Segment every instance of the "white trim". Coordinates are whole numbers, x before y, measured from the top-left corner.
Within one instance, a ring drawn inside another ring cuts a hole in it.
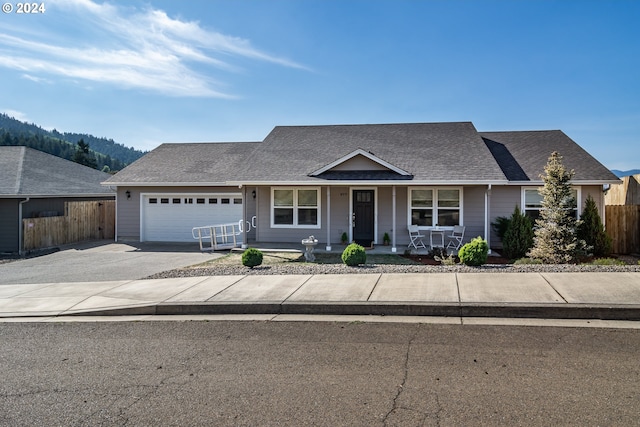
[[[582,187],[580,186],[571,185],[571,189],[576,191],[577,218],[578,220],[582,212]],[[541,185],[539,186],[521,186],[521,201],[520,208],[523,215],[527,209],[525,203],[525,190],[538,190],[544,186]],[[529,208],[529,210],[534,210],[534,208]]]
[[[279,228],[288,229],[321,229],[322,207],[322,202],[321,198],[322,196],[321,187],[311,187],[275,186],[270,188],[270,227],[275,229]],[[314,208],[317,209],[317,225],[299,225],[298,220],[297,211],[299,207],[298,204],[298,190],[316,190],[317,194],[317,206]],[[274,190],[289,190],[293,191],[293,224],[274,224]]]
[[[433,211],[433,220],[431,226],[419,226],[419,229],[429,229],[434,227],[433,221],[437,221],[437,212],[438,208],[437,204],[438,198],[438,190],[458,190],[460,195],[459,216],[459,225],[464,225],[464,187],[458,186],[409,186],[407,189],[407,226],[411,225],[412,218],[411,193],[412,190],[433,190],[433,205],[431,208]],[[453,229],[453,226],[442,226],[439,228],[449,229]]]
[[[378,244],[377,238],[378,234],[378,188],[369,186],[367,187],[349,187],[349,242],[353,241],[353,227],[352,218],[354,213],[353,208],[353,190],[373,190],[374,192],[374,244]]]
[[[366,151],[362,149],[358,149],[348,154],[339,159],[338,159],[322,168],[315,171],[309,174],[309,176],[317,176],[349,160],[359,155],[361,155],[376,163],[397,173],[404,176],[410,176],[410,173],[393,165]]]

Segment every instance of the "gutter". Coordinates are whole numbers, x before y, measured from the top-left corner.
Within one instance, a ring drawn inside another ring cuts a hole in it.
[[[30,201],[30,197],[28,197],[24,200],[19,202],[19,255],[22,256],[24,255],[23,231],[23,204],[24,204]]]

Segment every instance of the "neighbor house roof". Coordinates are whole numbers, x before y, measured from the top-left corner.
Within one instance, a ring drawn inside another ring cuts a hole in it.
[[[572,181],[578,183],[598,182],[605,181],[613,183],[619,182],[618,178],[608,169],[560,130],[550,130],[546,131],[479,132],[509,181],[541,181],[540,175],[544,175],[544,168],[549,158],[554,151],[559,153],[563,158],[563,164],[568,170],[575,169],[575,174]]]
[[[115,194],[112,190],[101,185],[101,182],[110,177],[110,175],[97,170],[30,148],[21,146],[0,146],[0,197],[83,197],[110,196]]]
[[[106,181],[106,185],[293,185],[374,183],[385,184],[402,181],[416,185],[462,184],[505,184],[525,182],[539,183],[549,156],[555,150],[564,156],[566,167],[576,169],[575,181],[596,183],[617,182],[617,178],[595,159],[560,131],[504,132],[478,132],[470,121],[447,123],[426,123],[296,126],[278,126],[261,142],[163,144]]]

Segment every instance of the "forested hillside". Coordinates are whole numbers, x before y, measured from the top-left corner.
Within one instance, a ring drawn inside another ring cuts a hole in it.
[[[30,147],[65,159],[74,161],[74,157],[78,149],[78,142],[82,141],[90,146],[90,155],[95,156],[97,169],[112,172],[120,170],[146,153],[115,142],[111,139],[99,138],[92,135],[66,132],[61,133],[56,130],[48,131],[36,125],[23,122],[0,112],[0,145],[17,145]]]

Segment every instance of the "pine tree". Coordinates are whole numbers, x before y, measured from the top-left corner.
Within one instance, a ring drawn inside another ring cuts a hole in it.
[[[612,239],[606,233],[594,199],[589,195],[585,202],[585,207],[580,218],[581,221],[577,229],[577,238],[585,241],[588,246],[591,247],[592,254],[597,257],[605,257],[610,255],[612,248]]]
[[[540,216],[536,221],[536,228],[534,232],[534,245],[528,255],[545,263],[554,264],[575,262],[585,248],[584,241],[579,241],[576,234],[577,221],[575,215],[576,201],[572,194],[570,181],[574,175],[574,170],[567,171],[562,162],[562,156],[554,151],[549,158],[545,170],[545,174],[541,176],[545,184],[539,191],[543,198]]]
[[[83,139],[80,139],[77,143],[77,147],[74,155],[72,160],[77,163],[96,169],[97,167],[97,161],[95,155],[90,152],[89,148],[89,144],[85,143]]]
[[[533,245],[533,225],[530,218],[521,212],[518,206],[516,205],[512,216],[509,218],[507,228],[504,234],[503,242],[503,255],[510,259],[518,259],[524,257]]]

